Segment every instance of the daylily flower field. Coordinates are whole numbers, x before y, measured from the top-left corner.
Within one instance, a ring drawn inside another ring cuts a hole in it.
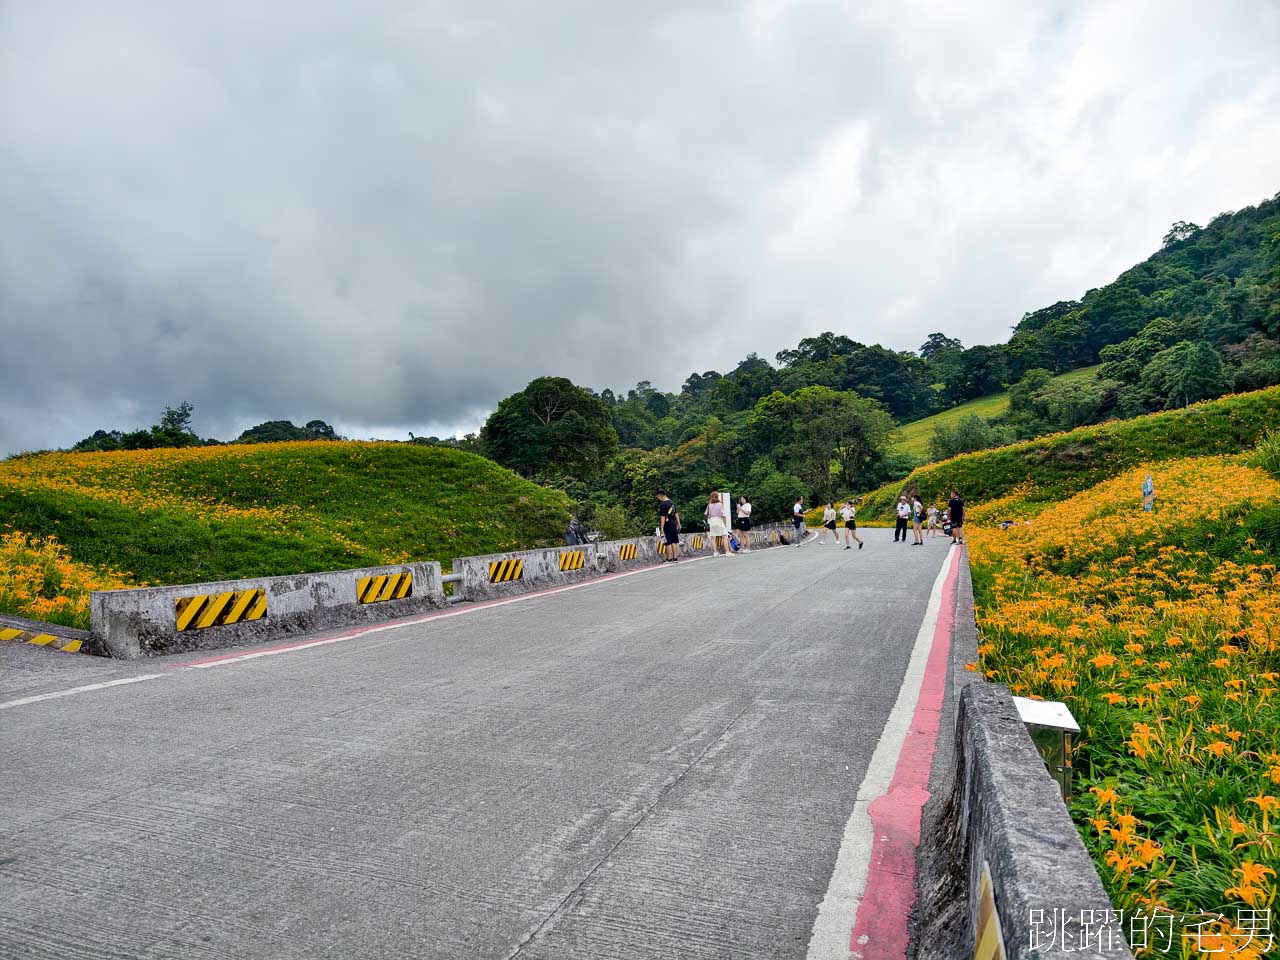
[[[1067,702],[1080,724],[1072,812],[1117,908],[1206,918],[1214,935],[1200,944],[1239,957],[1262,956],[1263,939],[1240,934],[1235,916],[1276,907],[1280,862],[1280,588],[1280,483],[1247,455],[1171,459],[1150,466],[1158,492],[1153,513],[1141,510],[1140,489],[1146,464],[1057,502],[1025,483],[996,500],[973,506],[967,523],[981,643],[979,668],[990,680],[1007,684],[1015,694]],[[1020,521],[1005,531],[995,525],[1006,518]]]

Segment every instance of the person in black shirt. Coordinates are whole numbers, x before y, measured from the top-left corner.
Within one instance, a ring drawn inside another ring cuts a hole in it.
[[[953,543],[963,543],[963,525],[965,504],[958,491],[953,490],[948,505],[952,539]]]
[[[680,518],[674,502],[670,500],[664,489],[659,489],[657,493],[659,504],[658,508],[659,524],[663,539],[660,549],[665,555],[665,562],[677,562],[679,550]]]

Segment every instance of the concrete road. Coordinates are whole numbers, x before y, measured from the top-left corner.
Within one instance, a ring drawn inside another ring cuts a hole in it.
[[[703,559],[263,657],[191,667],[189,656],[123,664],[29,648],[0,650],[0,956],[7,958],[683,958],[804,957],[862,779],[894,703],[949,539],[914,547],[891,543],[891,531],[868,530],[866,550],[786,546],[728,559]]]

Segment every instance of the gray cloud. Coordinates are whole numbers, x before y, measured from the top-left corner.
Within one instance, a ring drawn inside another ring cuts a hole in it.
[[[1022,313],[1100,284],[1154,249],[1171,219],[1200,220],[1280,190],[1280,14],[1265,0],[1227,4],[990,4],[978,13],[929,4],[759,3],[316,3],[299,4],[0,4],[0,452],[70,443],[99,426],[143,426],[166,404],[192,399],[200,432],[225,437],[260,419],[323,417],[357,435],[473,427],[498,400],[540,373],[559,373],[598,388],[648,379],[672,389],[692,370],[727,369],[751,350],[765,356],[825,328],[907,349],[938,328],[971,342],[1001,341]]]

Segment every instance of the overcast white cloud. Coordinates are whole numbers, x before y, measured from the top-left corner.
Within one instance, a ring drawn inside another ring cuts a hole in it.
[[[201,434],[227,437],[261,419],[322,417],[357,435],[439,432],[476,423],[494,403],[538,374],[559,373],[596,388],[624,388],[643,378],[673,389],[693,370],[727,369],[752,350],[766,356],[824,329],[906,350],[937,329],[971,342],[1001,342],[1023,312],[1083,293],[1153,252],[1172,219],[1204,220],[1280,191],[1280,9],[1273,2],[986,4],[798,2],[516,2],[38,3],[0,0],[0,451],[69,444],[97,427],[150,424],[163,405],[191,399]]]

